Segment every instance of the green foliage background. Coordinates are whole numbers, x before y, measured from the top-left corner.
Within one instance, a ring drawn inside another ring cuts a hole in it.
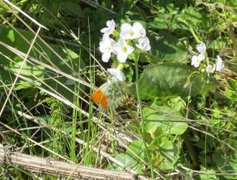
[[[48,29],[42,28],[31,50],[32,41],[36,34],[38,27],[34,22],[14,9],[4,1],[0,1],[0,108],[3,112],[0,116],[0,138],[1,144],[14,146],[17,150],[28,154],[53,158],[89,166],[120,171],[127,169],[133,170],[148,178],[166,178],[233,179],[237,178],[237,149],[236,145],[237,133],[237,56],[237,2],[233,0],[192,0],[178,1],[170,0],[164,1],[130,0],[115,1],[109,0],[88,1],[80,0],[59,0],[55,1],[43,0],[15,0],[10,1],[38,22]],[[90,95],[93,91],[95,86],[99,86],[105,82],[107,77],[105,69],[111,65],[102,62],[98,47],[101,36],[100,29],[104,27],[107,20],[114,19],[117,24],[138,21],[145,25],[152,48],[150,54],[141,54],[138,64],[140,74],[136,82],[135,73],[136,69],[133,61],[128,61],[125,67],[125,73],[128,80],[126,87],[128,95],[137,100],[132,105],[120,107],[116,110],[102,111],[95,107],[90,99]],[[207,53],[210,61],[214,61],[217,55],[221,56],[225,64],[225,72],[208,75],[196,69],[190,65],[191,58],[195,51],[195,45],[203,41],[207,46]],[[34,174],[24,169],[1,167],[0,170],[2,178],[7,171],[10,177],[33,178]],[[95,148],[101,148],[113,158],[121,163],[120,165],[102,156]],[[54,178],[50,176],[39,174],[45,178]],[[39,142],[43,146],[36,146],[34,142]]]

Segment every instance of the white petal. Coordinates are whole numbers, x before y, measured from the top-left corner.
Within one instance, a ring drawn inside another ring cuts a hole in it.
[[[111,20],[106,22],[106,24],[109,28],[110,27],[114,28],[115,27],[115,23],[113,19]]]
[[[101,51],[102,55],[102,61],[107,62],[108,62],[109,58],[110,60],[111,55],[114,51],[114,47],[115,41],[113,39],[106,36],[107,37],[103,37],[102,41],[99,44],[99,50]]]
[[[114,46],[114,50],[116,55],[117,55],[121,52],[119,51],[122,51],[124,44],[123,40],[124,41],[123,39],[119,39],[118,41]]]
[[[110,68],[106,70],[113,76],[116,76],[117,69],[115,68]]]
[[[139,32],[138,33],[138,37],[143,37],[147,34],[146,33],[145,29],[141,23],[137,22],[136,21],[133,25],[134,32],[135,31]]]
[[[125,81],[126,79],[126,78],[123,72],[119,71],[116,75],[116,78],[120,81]]]
[[[114,43],[115,43],[113,39],[106,36],[103,36],[102,41],[100,41],[99,46],[99,50],[103,53],[108,51],[112,51]]]
[[[111,56],[111,53],[107,52],[109,53],[103,53],[102,56],[102,61],[104,62],[108,62]]]
[[[132,27],[130,24],[126,23],[122,24],[121,28],[120,37],[123,39],[135,39],[140,37],[144,37],[146,33],[146,32],[143,26],[139,22],[135,22]]]
[[[107,21],[106,24],[108,26],[100,30],[103,34],[104,32],[104,35],[108,36],[113,32],[115,28],[115,24],[114,20],[109,20],[111,21]]]
[[[151,49],[150,44],[150,42],[148,38],[146,37],[141,37],[143,38],[139,38],[138,42],[139,43],[135,45],[142,50],[147,51],[149,51]]]
[[[128,55],[125,53],[119,53],[117,56],[118,61],[122,63],[124,63],[126,60]]]
[[[129,39],[130,37],[130,31],[132,30],[132,26],[131,25],[127,23],[123,23],[121,26],[120,37],[123,39]]]
[[[128,50],[126,51],[127,55],[131,54],[134,50],[134,48],[133,47],[128,45],[126,48]]]
[[[196,48],[198,51],[200,53],[204,55],[206,51],[206,47],[205,43],[201,43],[197,45]]]
[[[198,57],[198,59],[200,62],[205,59],[205,56],[203,54],[199,54]]]
[[[219,55],[218,55],[216,59],[216,71],[220,72],[224,70],[224,65],[223,61]]]
[[[108,72],[118,80],[121,81],[125,81],[126,78],[124,74],[120,69],[116,68],[111,68],[106,70],[108,71]]]
[[[200,62],[198,56],[194,55],[191,60],[191,65],[197,68],[198,67],[199,67]]]
[[[108,44],[104,42],[101,41],[99,44],[99,49],[102,53],[106,52],[106,50],[108,46]]]
[[[134,50],[134,48],[133,47],[128,45],[124,39],[119,39],[119,41],[115,44],[114,48],[114,52],[117,56],[118,61],[122,62],[123,63],[125,62],[129,54],[131,54]]]
[[[132,28],[132,26],[128,23],[123,23],[121,26],[121,30],[122,32],[126,32]]]

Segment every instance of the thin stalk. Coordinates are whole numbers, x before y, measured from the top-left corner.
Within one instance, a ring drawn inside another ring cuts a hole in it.
[[[139,55],[136,61],[135,59],[135,70],[136,86],[136,92],[138,103],[140,110],[141,126],[141,132],[143,141],[145,148],[145,153],[147,156],[148,163],[150,164],[151,172],[152,179],[155,179],[154,169],[151,158],[150,158],[151,156],[146,143],[145,140],[145,131],[144,127],[145,123],[143,114],[142,109],[142,105],[139,93],[139,88],[138,84],[139,76],[139,67],[138,63]]]
[[[188,152],[190,156],[192,161],[193,161],[194,167],[192,168],[197,169],[198,169],[198,156],[196,151],[193,145],[188,136],[187,132],[183,134],[182,137],[184,141],[184,143],[186,146]],[[189,98],[187,104],[186,109],[186,113],[185,118],[188,119],[189,115],[189,108],[190,100]],[[189,93],[189,97],[191,97],[191,92],[192,88],[190,88]]]
[[[113,109],[110,109],[110,114],[109,115],[111,123],[112,126],[111,126],[110,130],[109,130],[112,135],[115,135],[115,130],[114,126],[115,128],[114,121],[114,116]],[[111,145],[113,155],[114,154],[116,154],[116,142],[113,138]]]
[[[90,153],[90,145],[93,144],[93,141],[95,133],[95,128],[93,122],[93,108],[94,107],[90,106],[89,111],[88,126],[87,133],[83,134],[85,135],[85,139],[88,144],[86,147],[84,154],[85,158],[84,163],[84,165],[91,165],[93,160],[92,153]],[[89,54],[93,53],[91,51],[92,46],[91,43],[90,25],[90,21],[89,16],[87,20],[88,26],[88,38]],[[90,68],[89,72],[90,80],[93,80],[94,78],[93,69],[95,67],[91,65],[94,64],[94,63],[91,58],[91,56],[89,56],[89,60]]]
[[[78,112],[74,107],[73,111],[72,122],[72,135],[70,147],[70,159],[73,161],[77,160],[76,159],[76,136],[77,128],[76,126],[77,122]],[[78,96],[74,96],[74,103],[77,107],[79,104]],[[79,94],[80,93],[79,88],[75,87],[75,94]]]
[[[184,20],[182,18],[178,18],[178,20],[186,25],[189,29],[191,33],[194,37],[195,39],[198,43],[202,42],[197,36],[192,27]]]

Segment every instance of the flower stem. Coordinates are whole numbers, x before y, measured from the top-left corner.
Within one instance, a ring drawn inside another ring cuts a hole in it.
[[[138,102],[139,110],[141,120],[141,124],[140,128],[141,127],[140,131],[142,136],[143,142],[145,148],[145,152],[146,158],[147,159],[149,164],[150,164],[151,172],[152,179],[155,179],[154,168],[153,169],[152,158],[151,160],[152,155],[150,153],[145,140],[145,132],[144,125],[145,127],[145,122],[142,110],[142,105],[139,93],[139,88],[138,84],[139,76],[139,68],[138,61],[139,57],[138,55],[137,60],[135,60],[135,72],[136,84],[135,82],[136,86],[136,93]]]

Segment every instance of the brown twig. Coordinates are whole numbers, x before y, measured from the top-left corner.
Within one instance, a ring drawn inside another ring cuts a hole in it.
[[[0,146],[0,164],[4,164],[21,167],[31,171],[34,172],[38,172],[47,174],[51,174],[57,176],[69,177],[76,179],[125,179],[123,180],[130,179],[137,179],[137,175],[121,172],[116,172],[108,170],[101,169],[82,166],[79,166],[75,164],[58,161],[47,158],[42,158],[35,156],[27,155],[22,153],[9,151],[10,150]]]

